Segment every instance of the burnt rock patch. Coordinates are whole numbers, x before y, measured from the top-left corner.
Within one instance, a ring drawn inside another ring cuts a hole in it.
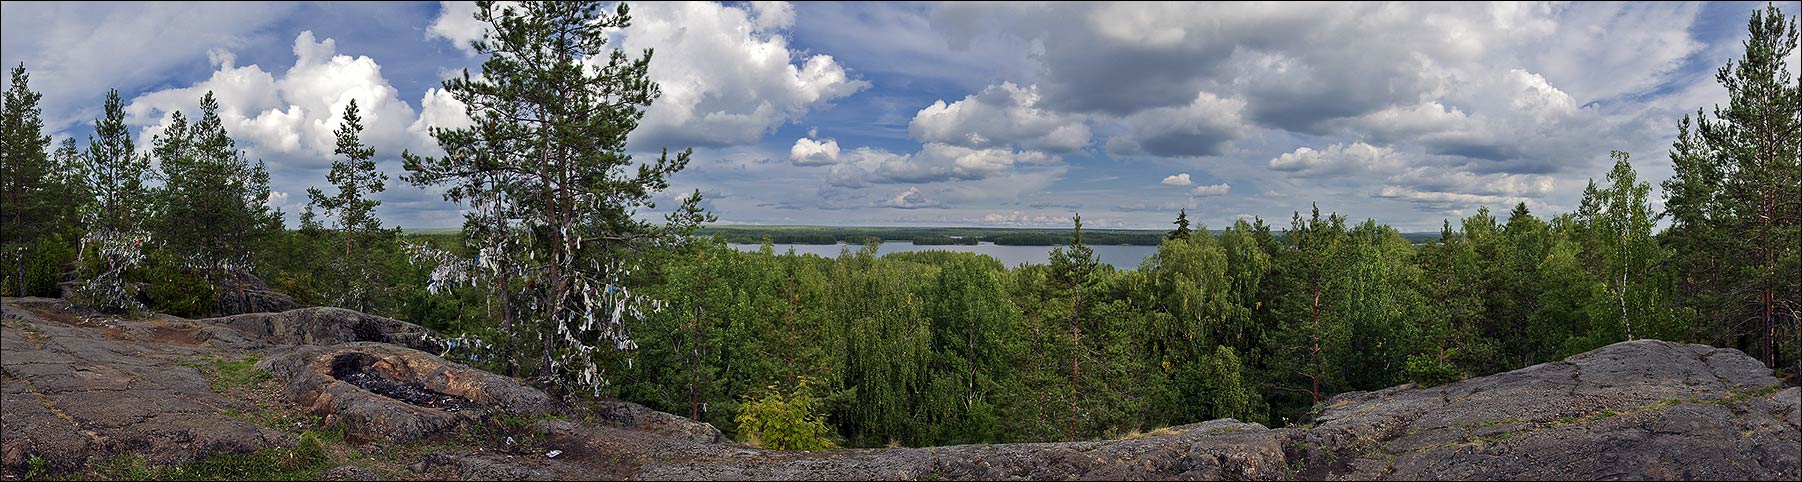
[[[332,363],[330,373],[332,377],[373,393],[405,402],[417,406],[451,412],[481,410],[482,406],[464,397],[438,392],[417,382],[397,380],[390,371],[378,369],[386,364],[378,358],[362,353],[348,353],[336,356]]]
[[[557,414],[565,410],[554,398],[510,378],[484,372],[419,351],[382,343],[359,342],[327,346],[300,346],[273,355],[256,366],[285,382],[284,397],[307,413],[326,418],[327,424],[342,424],[351,437],[362,440],[385,439],[401,444],[482,422],[495,415],[538,416]]]

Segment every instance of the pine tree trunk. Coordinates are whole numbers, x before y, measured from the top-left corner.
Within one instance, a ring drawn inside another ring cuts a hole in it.
[[[1080,311],[1080,277],[1073,286],[1073,312],[1071,322],[1074,346],[1072,356],[1072,363],[1073,369],[1071,379],[1072,392],[1071,397],[1071,413],[1068,425],[1068,441],[1075,441],[1075,426],[1078,413],[1078,402],[1080,391],[1079,387],[1080,377],[1080,360],[1082,353],[1080,340],[1081,336],[1079,323]]]
[[[1312,346],[1310,352],[1310,362],[1313,369],[1310,375],[1312,383],[1312,402],[1317,405],[1320,401],[1320,383],[1321,369],[1319,359],[1321,333],[1320,328],[1320,299],[1321,291],[1316,280],[1312,290],[1313,299],[1312,308],[1313,331],[1312,336]]]

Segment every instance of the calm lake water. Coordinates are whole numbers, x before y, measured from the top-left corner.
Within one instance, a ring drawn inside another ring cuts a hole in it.
[[[910,241],[885,241],[878,248],[879,255],[901,252],[937,250],[981,253],[994,257],[1010,268],[1023,263],[1038,264],[1048,264],[1049,255],[1053,246],[1022,246],[998,245],[988,242],[983,242],[977,245],[938,245],[916,246]],[[1122,270],[1136,269],[1143,259],[1156,253],[1156,246],[1103,245],[1090,245],[1099,260]],[[774,251],[778,254],[786,253],[792,246],[796,254],[813,254],[825,257],[837,257],[847,245],[854,251],[862,246],[841,244],[835,245],[789,244],[773,244]],[[759,244],[729,244],[740,251],[753,252],[761,248]]]

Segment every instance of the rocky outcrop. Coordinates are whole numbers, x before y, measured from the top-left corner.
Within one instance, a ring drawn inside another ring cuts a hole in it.
[[[722,432],[711,424],[651,409],[634,403],[614,401],[602,401],[594,403],[582,410],[607,425],[622,428],[645,431],[668,437],[702,443],[725,443],[730,441]]]
[[[305,412],[326,418],[326,425],[342,424],[353,438],[364,440],[384,439],[396,443],[412,442],[439,433],[468,427],[494,415],[537,417],[559,413],[562,407],[554,398],[512,379],[469,368],[420,351],[379,343],[360,342],[323,346],[301,346],[273,355],[256,366],[285,382],[284,397]]]
[[[1299,475],[1310,479],[1602,479],[1635,478],[1702,480],[1739,479],[1795,479],[1802,474],[1802,447],[1798,440],[1798,388],[1779,389],[1779,382],[1759,362],[1735,350],[1642,340],[1619,343],[1560,361],[1428,389],[1405,386],[1376,392],[1343,394],[1328,400],[1314,423],[1288,434],[1302,448],[1290,454],[1304,468]]]
[[[636,478],[647,480],[867,480],[871,479],[938,480],[1283,480],[1288,473],[1282,443],[1285,439],[1261,426],[1227,419],[1210,421],[1166,430],[1157,435],[1125,440],[1089,442],[975,445],[926,448],[855,450],[832,452],[780,452],[758,451],[740,457],[662,464],[645,468]]]
[[[218,287],[220,298],[220,313],[228,316],[249,313],[283,312],[303,307],[289,296],[272,290],[261,278],[244,271],[232,271],[227,280]]]
[[[1736,350],[1644,340],[1620,343],[1557,362],[1431,388],[1402,387],[1341,395],[1330,399],[1312,424],[1274,430],[1224,419],[1166,430],[1165,435],[1120,441],[1038,444],[980,445],[809,453],[763,452],[645,467],[639,479],[913,479],[1098,480],[1183,479],[1279,480],[1288,478],[1365,480],[1568,479],[1717,479],[1793,480],[1802,475],[1797,388],[1781,389],[1767,368]]]
[[[713,427],[625,402],[568,406],[517,381],[447,361],[414,348],[436,350],[430,333],[414,325],[346,310],[316,308],[198,320],[159,316],[135,321],[73,309],[57,299],[7,298],[0,345],[0,475],[16,478],[33,458],[45,460],[54,474],[75,471],[120,454],[137,454],[153,465],[183,464],[210,454],[294,446],[293,420],[273,424],[245,413],[279,405],[322,417],[349,432],[351,441],[380,447],[433,446],[403,463],[408,478],[657,479],[1254,479],[1719,479],[1794,480],[1802,476],[1802,389],[1783,387],[1757,362],[1739,351],[1653,341],[1619,343],[1557,362],[1431,388],[1403,387],[1339,395],[1323,403],[1308,424],[1277,429],[1227,419],[1163,429],[1126,440],[799,452],[768,451],[729,443]],[[261,386],[269,399],[246,398],[245,390],[221,387],[207,367],[243,356],[264,357],[255,367],[271,375]],[[337,479],[365,479],[382,474],[341,466],[319,476]]]
[[[220,395],[196,368],[196,364],[220,353],[195,335],[200,328],[187,320],[163,316],[138,321],[81,312],[58,300],[39,298],[7,298],[4,307],[4,326],[0,328],[0,427],[0,464],[7,474],[22,474],[31,456],[41,458],[52,471],[66,471],[122,453],[135,454],[156,465],[186,464],[210,453],[251,451],[272,446],[292,446],[295,436],[223,414],[254,411],[253,402]]]
[[[230,331],[213,331],[208,334],[225,344],[237,344],[240,349],[305,345],[328,345],[352,342],[375,342],[388,343],[418,350],[436,352],[442,349],[434,333],[424,327],[401,321],[341,308],[311,307],[272,313],[256,313],[198,320],[199,323],[227,327]]]

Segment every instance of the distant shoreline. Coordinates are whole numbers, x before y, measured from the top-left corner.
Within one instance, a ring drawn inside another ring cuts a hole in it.
[[[860,227],[781,225],[731,225],[701,227],[696,234],[712,235],[732,244],[760,244],[766,239],[775,244],[829,245],[836,244],[867,244],[871,240],[913,242],[918,245],[964,245],[986,242],[1006,246],[1045,246],[1068,245],[1071,240],[1072,229],[1011,227]],[[1084,243],[1094,245],[1154,246],[1161,242],[1168,231],[1141,229],[1084,229]],[[461,228],[402,228],[402,233],[410,235],[444,235],[460,233]],[[1406,239],[1416,244],[1438,239],[1438,232],[1400,233]],[[1224,230],[1210,228],[1209,233],[1218,237]],[[1273,229],[1273,234],[1281,236],[1281,229]]]

